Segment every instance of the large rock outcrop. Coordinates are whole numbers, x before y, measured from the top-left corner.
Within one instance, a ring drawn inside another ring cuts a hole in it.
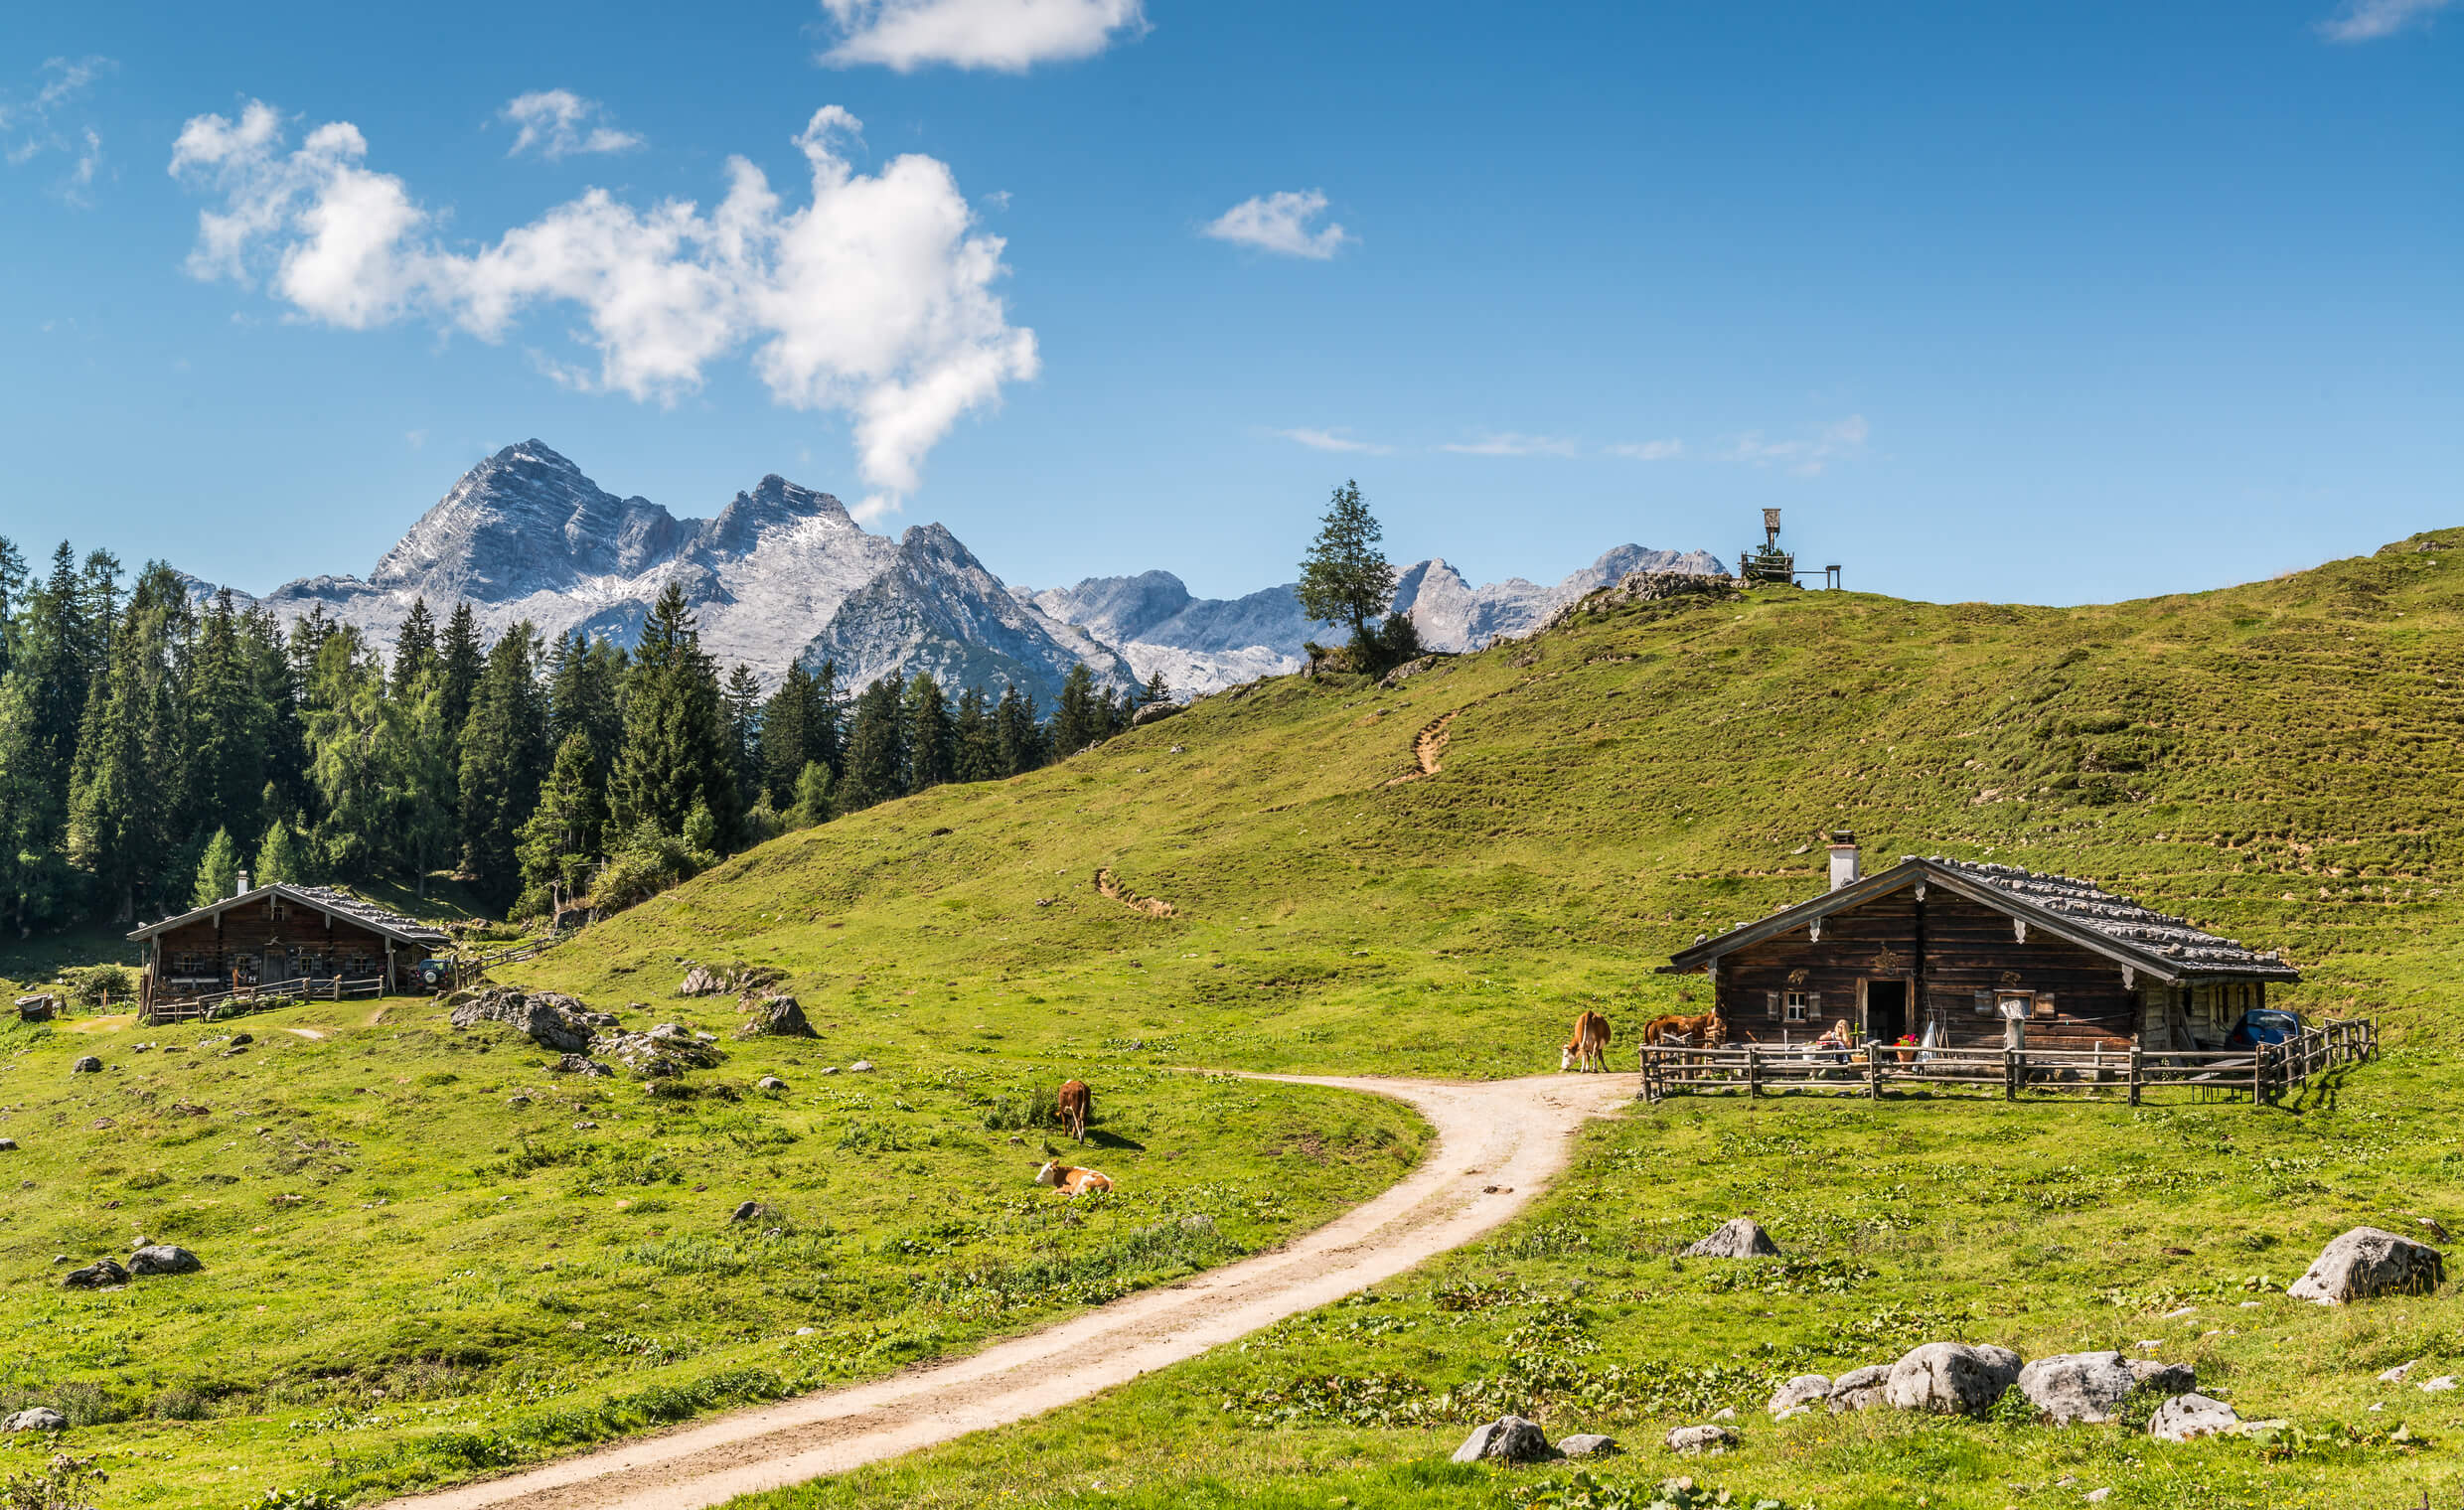
[[[2118,1351],[2054,1355],[2029,1362],[2019,1372],[2016,1385],[2049,1424],[2066,1426],[2076,1422],[2102,1423],[2116,1419],[2126,1398],[2140,1385],[2140,1376]]]
[[[2154,1413],[2149,1426],[2149,1434],[2157,1439],[2179,1442],[2202,1436],[2233,1433],[2241,1425],[2232,1405],[2199,1394],[2186,1394],[2163,1402]]]
[[[1751,1219],[1737,1218],[1725,1223],[1713,1232],[1684,1250],[1681,1256],[1691,1258],[1735,1258],[1777,1257],[1780,1251],[1767,1232]]]
[[[579,999],[553,992],[531,993],[500,986],[488,986],[453,1007],[448,1020],[456,1030],[492,1023],[513,1027],[543,1048],[562,1054],[586,1053],[597,1028],[614,1025],[614,1016],[590,1011]]]
[[[2333,1306],[2387,1294],[2425,1293],[2435,1289],[2444,1278],[2442,1253],[2401,1235],[2364,1226],[2347,1232],[2330,1242],[2305,1273],[2286,1289],[2287,1296]]]

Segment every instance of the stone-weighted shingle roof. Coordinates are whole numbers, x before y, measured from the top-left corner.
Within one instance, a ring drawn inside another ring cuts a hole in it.
[[[2193,927],[2180,918],[2162,914],[2077,878],[2003,865],[1933,856],[1929,864],[2084,926],[2116,942],[2155,953],[2191,972],[2297,978],[2297,973],[2273,951],[2260,952]]]
[[[214,914],[257,897],[275,893],[341,917],[352,919],[403,942],[432,946],[450,943],[450,935],[443,930],[389,910],[338,888],[272,883],[134,930],[127,936],[133,940],[142,939]]]

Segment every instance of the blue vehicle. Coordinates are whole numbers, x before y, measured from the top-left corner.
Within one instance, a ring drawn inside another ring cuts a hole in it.
[[[2283,1044],[2299,1034],[2305,1026],[2299,1014],[2288,1010],[2265,1008],[2247,1010],[2229,1036],[2228,1047],[2245,1048],[2263,1044],[2272,1046]]]

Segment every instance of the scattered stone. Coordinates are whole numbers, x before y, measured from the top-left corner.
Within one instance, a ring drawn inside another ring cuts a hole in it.
[[[1617,1455],[1620,1450],[1619,1444],[1614,1437],[1599,1434],[1578,1434],[1562,1438],[1557,1445],[1558,1449],[1566,1458],[1584,1458]]]
[[[2202,1436],[2228,1433],[2239,1425],[2239,1420],[2233,1407],[2224,1402],[2193,1393],[2168,1399],[2159,1406],[2150,1422],[2149,1434],[2156,1439],[2179,1442]]]
[[[507,1106],[517,1108],[532,1105],[534,1100],[530,1095],[518,1093],[507,1098]]]
[[[2420,1360],[2414,1359],[2388,1369],[2376,1376],[2379,1382],[2389,1384],[2398,1384],[2403,1382]]]
[[[2195,1315],[2198,1307],[2191,1305],[2186,1305],[2163,1314],[2159,1319],[2180,1319]]]
[[[823,1067],[818,1073],[824,1076],[834,1076],[841,1073],[840,1067],[834,1065]]]
[[[1977,1416],[1985,1415],[2018,1378],[2022,1361],[2017,1353],[1992,1345],[1978,1346],[1952,1342],[1936,1342],[1918,1346],[1892,1366],[1885,1389],[1886,1402],[1897,1409]]]
[[[1811,1406],[1797,1406],[1779,1411],[1773,1414],[1772,1419],[1774,1423],[1790,1421],[1810,1415],[1812,1411]]]
[[[721,976],[700,965],[695,965],[687,973],[678,988],[678,994],[687,997],[716,995],[725,993],[727,988]]]
[[[1780,1251],[1764,1229],[1751,1219],[1739,1218],[1725,1223],[1711,1234],[1684,1250],[1681,1257],[1696,1258],[1733,1258],[1777,1257]]]
[[[2110,1498],[2114,1491],[2109,1485],[2089,1491],[2083,1495],[2084,1502],[2091,1504],[2102,1504]]]
[[[1690,1456],[1723,1453],[1740,1440],[1739,1434],[1732,1428],[1720,1424],[1674,1428],[1667,1434],[1666,1445],[1680,1455]]]
[[[2053,1355],[2026,1364],[2017,1374],[2017,1388],[2051,1425],[2066,1426],[2079,1422],[2103,1423],[2116,1419],[2123,1402],[2141,1381],[2131,1362],[2115,1351]]]
[[[585,1120],[575,1122],[572,1126],[573,1131],[578,1132],[592,1131],[597,1129],[598,1125],[594,1121]]]
[[[876,1068],[870,1061],[859,1059],[847,1067],[850,1073],[870,1073]]]
[[[740,1037],[769,1036],[789,1036],[810,1038],[818,1036],[794,995],[772,995],[743,1008],[752,1018],[737,1030]]]
[[[32,1407],[15,1412],[0,1423],[0,1430],[11,1433],[28,1432],[58,1432],[66,1429],[68,1425],[66,1417],[58,1411],[48,1407]]]
[[[765,1207],[757,1200],[745,1200],[735,1209],[730,1219],[731,1223],[744,1223],[763,1213]]]
[[[1145,726],[1173,716],[1185,710],[1185,704],[1159,701],[1149,703],[1138,709],[1132,720],[1134,727]]]
[[[581,1075],[586,1078],[612,1077],[614,1072],[612,1068],[589,1057],[585,1054],[565,1053],[547,1068],[553,1073]]]
[[[1865,1410],[1885,1403],[1888,1383],[1892,1372],[1892,1365],[1871,1365],[1852,1370],[1832,1379],[1827,1409],[1833,1414]]]
[[[1780,1386],[1770,1399],[1767,1409],[1773,1416],[1825,1401],[1829,1396],[1833,1384],[1829,1377],[1816,1374],[1806,1374],[1792,1377]]]
[[[101,1060],[94,1056],[89,1055],[77,1058],[72,1067],[72,1073],[96,1073],[101,1071],[103,1067]]]
[[[2125,1360],[2135,1379],[2137,1388],[2169,1396],[2191,1393],[2196,1387],[2195,1369],[2191,1364],[2167,1363],[2146,1359]]]
[[[0,1151],[16,1151],[20,1148],[15,1138],[0,1136]]]
[[[553,992],[530,993],[498,986],[487,986],[453,1009],[448,1020],[455,1029],[466,1029],[491,1021],[516,1028],[541,1047],[562,1054],[580,1054],[590,1049],[592,1036],[591,1014],[579,999]]]
[[[253,1035],[245,1030],[232,1035],[230,1041],[232,1047],[244,1046],[253,1042]]]
[[[124,1285],[130,1282],[129,1272],[114,1259],[104,1258],[91,1265],[72,1271],[64,1277],[63,1283],[66,1287],[78,1288],[108,1288]]]
[[[2415,1387],[2423,1393],[2436,1393],[2454,1391],[2460,1386],[2456,1375],[2442,1375],[2423,1382]]]
[[[1737,1413],[1733,1407],[1725,1407],[1714,1413],[1711,1419],[1715,1421],[1734,1421]]]
[[[2352,1230],[2331,1241],[2305,1274],[2285,1289],[2288,1297],[2332,1305],[2393,1293],[2428,1293],[2444,1280],[2443,1255],[2437,1250],[2400,1235],[2363,1226]]]
[[[663,1024],[646,1033],[616,1031],[601,1034],[590,1041],[589,1048],[594,1055],[619,1061],[636,1076],[647,1080],[681,1075],[689,1070],[714,1068],[724,1056],[711,1044],[700,1042],[676,1024]]]
[[[1518,1416],[1508,1416],[1475,1428],[1453,1455],[1453,1461],[1466,1463],[1488,1458],[1514,1463],[1540,1460],[1550,1455],[1551,1450],[1542,1428],[1536,1423]]]
[[[180,1246],[168,1244],[150,1244],[136,1249],[132,1254],[128,1268],[132,1274],[141,1276],[172,1275],[197,1272],[205,1266],[194,1253]]]
[[[757,1089],[773,1092],[783,1091],[787,1089],[787,1083],[778,1077],[766,1075],[757,1080],[756,1085]]]

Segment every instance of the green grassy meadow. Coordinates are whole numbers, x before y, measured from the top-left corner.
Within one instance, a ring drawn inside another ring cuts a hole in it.
[[[85,1383],[137,1418],[77,1428],[71,1445],[111,1453],[111,1505],[240,1502],[272,1483],[369,1498],[757,1397],[931,1355],[1318,1222],[1406,1168],[1422,1133],[1383,1101],[1185,1075],[1183,1067],[1494,1077],[1550,1070],[1573,1012],[1599,1006],[1624,1031],[1694,988],[1651,972],[1674,947],[1822,888],[1821,828],[1854,827],[1875,869],[1904,852],[1964,854],[2082,875],[2299,964],[2298,1009],[2379,1015],[2390,1053],[2288,1107],[1677,1101],[1593,1129],[1567,1181],[1492,1240],[1385,1287],[1077,1407],[768,1501],[774,1505],[1643,1505],[1668,1473],[1794,1507],[2107,1503],[2158,1506],[2401,1504],[2463,1492],[2464,1398],[2371,1385],[2394,1361],[2464,1373],[2464,1309],[2454,1294],[2325,1311],[2277,1295],[2329,1235],[2355,1224],[2464,1223],[2464,1095],[2455,1090],[2464,953],[2464,529],[2267,583],[2119,605],[2048,609],[1786,591],[1613,612],[1379,687],[1356,678],[1263,681],[1012,782],[946,788],[781,838],[507,974],[648,1021],[729,1027],[730,1007],[670,997],[690,961],[773,967],[823,1031],[820,1043],[739,1045],[692,1101],[553,1082],[517,1043],[446,1032],[424,1003],[370,1024],[329,1006],[251,1020],[256,1055],[68,1081],[69,1031],[5,1039],[0,1097],[24,1188],[0,1188],[0,1324],[45,1342],[8,1358],[15,1399]],[[1757,1408],[1775,1377],[1879,1361],[1936,1335],[2049,1351],[2160,1341],[2252,1416],[2292,1421],[2281,1439],[2161,1448],[2112,1429],[1910,1421],[1887,1413],[1771,1427]],[[1115,1201],[1065,1218],[1035,1196],[1001,1111],[1068,1073],[1094,1084]],[[1640,1448],[1587,1478],[1445,1465],[1466,1423],[1521,1404],[1562,1432],[1617,1431]],[[93,1298],[48,1288],[52,1254],[117,1248],[148,1222],[216,1267]],[[1669,1257],[1719,1219],[1743,1213],[1770,1225],[1790,1258],[1731,1270]],[[1681,1465],[1650,1441],[1727,1404],[1744,1417],[1741,1452]],[[1153,1252],[1158,1225],[1208,1214],[1221,1245]],[[1440,773],[1413,781],[1415,732],[1451,714]],[[245,1495],[180,1499],[201,1464],[231,1465]],[[199,1421],[161,1420],[152,1401],[175,1386],[217,1402]],[[786,1213],[777,1240],[726,1225],[748,1197]],[[1098,870],[1174,911],[1159,919],[1098,892]],[[884,1172],[949,1195],[936,1204],[885,1191]],[[813,1073],[861,1056],[883,1067],[868,1081]]]

